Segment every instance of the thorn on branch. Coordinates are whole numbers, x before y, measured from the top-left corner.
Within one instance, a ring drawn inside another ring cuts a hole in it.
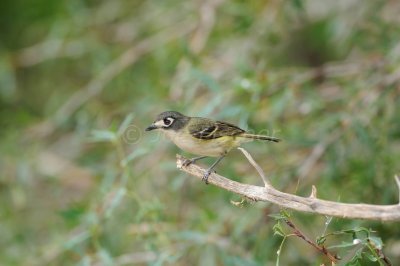
[[[246,199],[252,202],[258,202],[258,199],[256,197],[244,196]]]
[[[178,169],[182,169],[183,164],[183,160],[184,161],[182,156],[178,154],[176,155],[177,161],[177,167]]]
[[[394,177],[399,191],[399,206],[400,204],[400,177],[398,175],[394,175],[396,176]]]
[[[310,195],[309,198],[317,198],[317,189],[313,184],[312,186],[312,190]]]

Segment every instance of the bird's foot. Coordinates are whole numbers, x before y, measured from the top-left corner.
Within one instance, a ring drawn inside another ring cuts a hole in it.
[[[210,170],[207,170],[204,174],[202,178],[202,182],[203,180],[207,186],[208,183],[209,185],[208,178],[211,174],[211,173],[215,173],[217,172],[212,170],[212,169],[208,169]]]
[[[198,160],[205,158],[207,157],[205,156],[199,156],[201,157],[197,157],[190,159],[185,159],[182,164],[182,166],[186,167],[195,162]]]
[[[207,170],[204,174],[202,178],[202,182],[203,180],[207,186],[208,183],[208,178],[211,173],[211,171]]]
[[[195,162],[195,160],[191,159],[185,159],[182,164],[182,166],[186,167]]]

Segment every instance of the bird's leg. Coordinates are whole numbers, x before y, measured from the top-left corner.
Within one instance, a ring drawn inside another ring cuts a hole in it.
[[[187,166],[197,161],[198,160],[208,157],[206,156],[199,156],[201,157],[197,157],[190,159],[185,159],[183,163],[181,164],[186,167]]]
[[[226,155],[223,155],[217,159],[207,170],[204,174],[202,178],[202,182],[203,180],[207,185],[208,183],[208,178],[212,171],[215,167],[225,156]]]

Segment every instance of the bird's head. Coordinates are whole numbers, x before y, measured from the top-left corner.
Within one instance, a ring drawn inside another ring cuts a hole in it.
[[[164,112],[159,114],[154,122],[144,130],[149,131],[157,129],[168,130],[172,130],[176,131],[184,127],[189,120],[190,118],[178,112],[174,111],[166,111]]]

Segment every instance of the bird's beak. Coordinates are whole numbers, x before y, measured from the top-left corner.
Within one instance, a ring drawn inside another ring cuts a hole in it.
[[[154,124],[152,124],[146,128],[145,131],[149,131],[159,128]]]

